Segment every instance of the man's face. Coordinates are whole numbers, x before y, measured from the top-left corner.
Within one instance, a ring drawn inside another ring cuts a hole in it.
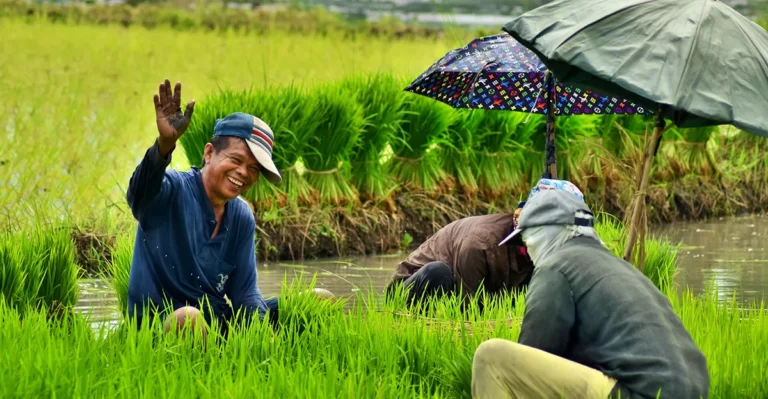
[[[217,153],[211,143],[207,144],[204,151],[205,167],[204,179],[208,193],[213,202],[232,200],[249,188],[259,179],[261,167],[243,140],[236,138],[229,138],[229,145]]]

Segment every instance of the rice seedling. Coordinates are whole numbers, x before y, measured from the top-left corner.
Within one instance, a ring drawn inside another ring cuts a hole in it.
[[[538,180],[544,168],[544,158],[535,156],[538,151],[534,146],[534,136],[539,135],[544,137],[544,119],[537,115],[529,115],[524,113],[496,111],[487,113],[480,124],[478,129],[475,147],[477,151],[477,168],[474,173],[485,196],[492,200],[496,199],[511,192],[524,192],[530,179]],[[541,152],[544,147],[542,143]]]
[[[144,397],[193,395],[205,397],[224,392],[227,396],[270,397],[358,397],[471,398],[471,362],[477,345],[490,338],[517,339],[525,306],[524,293],[483,299],[484,309],[463,306],[458,296],[431,303],[424,308],[406,310],[397,305],[405,299],[397,297],[387,305],[371,294],[359,294],[356,306],[344,313],[340,303],[321,302],[312,296],[299,294],[307,285],[295,283],[283,287],[280,326],[275,330],[265,323],[253,323],[248,329],[232,328],[226,338],[212,335],[204,346],[198,336],[185,331],[163,334],[159,322],[138,330],[128,321],[115,332],[93,331],[88,320],[79,315],[68,315],[68,325],[47,322],[44,313],[29,311],[24,323],[18,323],[18,311],[0,303],[0,372],[4,383],[0,384],[0,396],[17,398],[48,396],[105,397]],[[768,314],[763,303],[744,308],[719,305],[715,295],[696,297],[687,292],[680,295],[667,289],[669,301],[707,358],[711,381],[710,398],[762,397],[768,394],[768,385],[763,377],[768,370],[763,357],[768,345],[763,338],[768,332]]]
[[[699,127],[697,128],[688,128],[682,129],[678,128],[670,129],[674,135],[675,139],[667,143],[666,150],[670,162],[675,162],[681,164],[677,169],[680,169],[678,177],[690,174],[707,177],[719,174],[717,164],[708,146],[708,144],[713,135],[718,132],[719,127]]]
[[[49,310],[71,308],[78,299],[78,266],[75,260],[75,247],[67,229],[45,227],[16,232],[4,232],[0,242],[0,260],[2,260],[2,272],[0,272],[0,295],[8,305],[13,307],[23,314],[27,308],[43,308]]]
[[[671,244],[667,238],[651,238],[646,240],[646,250],[647,256],[643,272],[660,290],[664,290],[673,285],[677,270],[676,265],[679,246]],[[600,213],[595,229],[607,248],[615,255],[622,258],[626,247],[627,234],[626,229],[618,218],[605,213]]]
[[[396,139],[395,134],[401,130],[401,124],[404,114],[403,106],[405,98],[400,81],[388,74],[376,74],[367,76],[354,76],[346,78],[341,83],[344,90],[354,97],[357,103],[363,107],[363,114],[366,119],[365,125],[358,145],[353,149],[350,159],[352,170],[352,182],[366,200],[384,199],[391,194],[394,181],[384,168],[381,161],[382,153],[387,146]]]
[[[448,129],[448,141],[444,146],[442,154],[444,170],[455,178],[462,192],[470,197],[475,197],[479,188],[474,172],[476,169],[478,148],[474,144],[479,128],[486,114],[484,110],[466,110],[462,109],[456,111],[456,115]]]
[[[319,192],[321,201],[336,205],[356,202],[357,194],[349,182],[350,167],[349,159],[353,149],[359,145],[365,122],[362,107],[356,102],[354,97],[348,95],[339,84],[321,86],[307,98],[313,106],[313,113],[311,117],[317,123],[313,134],[307,137],[307,144],[304,148],[302,158],[306,167],[306,180]]]
[[[287,203],[293,207],[296,213],[299,204],[311,204],[313,190],[301,173],[298,166],[301,161],[301,155],[305,150],[310,138],[321,120],[313,117],[314,105],[306,100],[306,95],[299,86],[289,85],[274,90],[272,97],[270,123],[276,138],[274,153],[275,162],[282,175],[281,189],[286,195]],[[272,184],[265,179],[258,184]]]
[[[123,233],[118,236],[112,249],[112,261],[108,263],[106,273],[102,273],[102,277],[109,285],[114,290],[121,314],[125,317],[128,311],[128,291],[134,246],[135,235]]]
[[[408,97],[405,107],[405,113],[402,124],[403,128],[396,139],[390,143],[394,154],[389,163],[393,175],[404,185],[429,192],[437,192],[446,185],[447,176],[442,167],[440,156],[440,152],[434,149],[451,143],[447,138],[448,129],[456,115],[453,109],[449,106],[434,100],[415,95]]]
[[[588,156],[589,151],[594,148],[593,144],[599,137],[598,128],[601,116],[590,115],[573,115],[555,117],[555,140],[557,151],[557,178],[567,180],[582,181],[592,172],[601,170],[600,165],[589,164],[596,159],[598,158]],[[535,148],[545,148],[545,134],[535,136],[533,141]],[[586,162],[586,166],[579,165]]]

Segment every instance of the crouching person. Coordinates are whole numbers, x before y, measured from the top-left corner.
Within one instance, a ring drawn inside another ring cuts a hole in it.
[[[169,81],[165,79],[154,98],[158,136],[130,177],[126,198],[133,215],[138,222],[128,290],[128,316],[141,326],[144,320],[159,318],[164,321],[167,332],[174,324],[179,328],[189,326],[206,330],[216,319],[226,334],[226,324],[234,321],[248,323],[268,316],[271,323],[276,325],[279,300],[275,298],[264,299],[258,285],[254,237],[256,221],[250,208],[240,197],[262,177],[277,185],[283,180],[272,158],[275,137],[270,127],[262,120],[252,115],[235,112],[216,122],[211,142],[205,145],[202,167],[193,166],[189,171],[183,172],[168,168],[178,143],[190,124],[194,109],[194,100],[188,103],[184,113],[181,109],[181,82],[172,89]],[[164,312],[169,304],[174,311]]]
[[[465,299],[473,297],[481,287],[488,295],[521,288],[527,283],[533,267],[523,245],[499,246],[499,242],[514,229],[515,215],[506,213],[467,217],[453,222],[443,227],[423,243],[396,267],[393,277],[386,290],[390,292],[401,284],[407,292],[408,304],[423,298],[434,298],[461,291]]]
[[[708,397],[709,379],[706,360],[663,294],[632,265],[615,256],[605,248],[593,229],[592,214],[578,193],[561,189],[571,184],[563,181],[552,181],[534,188],[522,211],[517,230],[503,242],[525,242],[535,266],[526,297],[526,307],[518,343],[494,338],[480,345],[474,355],[472,374],[473,398],[650,398],[695,399]]]

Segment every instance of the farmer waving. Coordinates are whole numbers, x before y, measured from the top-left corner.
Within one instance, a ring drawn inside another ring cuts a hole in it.
[[[195,166],[185,172],[168,169],[176,144],[189,125],[194,111],[194,100],[187,103],[185,113],[181,109],[181,83],[177,82],[172,93],[170,82],[166,79],[160,86],[154,101],[159,135],[133,173],[127,192],[127,201],[138,223],[129,284],[129,317],[135,317],[141,326],[142,319],[159,316],[166,321],[166,331],[171,327],[165,310],[171,304],[179,328],[185,324],[200,325],[201,317],[209,324],[214,319],[228,321],[237,316],[250,320],[254,315],[263,318],[269,308],[271,321],[276,321],[277,299],[264,300],[258,287],[254,241],[255,219],[247,203],[238,197],[252,186],[262,175],[275,184],[282,180],[272,158],[274,135],[269,126],[259,118],[243,113],[234,113],[216,122],[212,140],[205,145],[201,169]]]

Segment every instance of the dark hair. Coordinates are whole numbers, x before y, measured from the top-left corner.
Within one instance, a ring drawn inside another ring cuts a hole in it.
[[[236,138],[231,136],[213,136],[210,142],[214,148],[214,152],[217,153],[229,147],[230,143],[230,139]],[[205,159],[203,156],[201,168],[205,166]]]

